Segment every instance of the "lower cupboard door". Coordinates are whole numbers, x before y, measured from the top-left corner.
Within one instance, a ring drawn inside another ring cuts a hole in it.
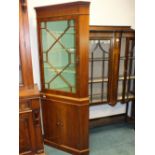
[[[20,114],[19,117],[19,153],[25,153],[23,152],[30,153],[31,153],[33,149],[33,134],[32,119],[32,113],[23,113],[25,114]]]
[[[60,108],[59,104],[56,103],[52,101],[43,99],[41,101],[42,105],[42,109],[43,123],[44,133],[44,137],[45,143],[48,142],[56,143],[57,144],[61,144],[61,135],[60,120],[61,122],[60,118],[61,112],[59,106]]]

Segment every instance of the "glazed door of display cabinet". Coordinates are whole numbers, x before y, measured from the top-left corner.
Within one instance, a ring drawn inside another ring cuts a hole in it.
[[[129,101],[134,99],[135,93],[135,52],[134,48],[135,46],[134,33],[133,31],[130,35],[130,37],[125,34],[122,36],[121,43],[120,57],[119,64],[119,73],[118,86],[117,99],[123,101],[121,102],[125,103]]]
[[[111,50],[112,38],[103,38],[105,37],[98,39],[91,39],[90,42],[89,61],[89,90],[90,104],[95,104],[104,102],[108,102],[108,91],[109,73],[109,62],[110,56],[112,51]]]
[[[108,103],[113,105],[116,103],[117,99],[118,72],[120,48],[120,33],[116,32],[98,32],[90,32],[90,41],[89,62],[89,90],[90,104],[95,104]]]
[[[76,20],[72,18],[68,18],[64,19],[46,21],[42,21],[39,23],[41,52],[40,54],[41,62],[42,76],[41,74],[42,82],[42,91],[45,92],[63,94],[76,94],[77,90],[77,80],[78,72],[77,74],[78,60],[78,55],[76,45]]]

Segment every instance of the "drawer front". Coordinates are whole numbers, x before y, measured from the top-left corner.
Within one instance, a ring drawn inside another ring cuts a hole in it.
[[[28,100],[20,100],[19,103],[19,110],[20,112],[25,111],[31,110],[32,109],[31,106],[31,100],[27,99]]]

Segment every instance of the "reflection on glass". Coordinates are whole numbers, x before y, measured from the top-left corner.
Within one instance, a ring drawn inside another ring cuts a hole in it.
[[[103,102],[107,101],[107,92],[108,86],[107,88],[108,76],[108,68],[109,62],[110,44],[110,40],[90,40],[90,44],[89,61],[89,90],[90,102],[92,103]]]
[[[118,89],[118,97],[116,98],[120,99],[124,98],[127,99],[132,98],[134,94],[134,90],[135,72],[135,61],[134,52],[135,54],[134,47],[134,40],[126,40],[126,38],[122,38],[121,43],[121,54],[119,66],[119,72]],[[128,49],[125,48],[128,47]],[[125,86],[124,88],[122,87]]]
[[[43,22],[41,23],[42,41],[43,60],[44,72],[44,80],[45,88],[48,89],[52,89],[69,92],[75,93],[76,91],[76,68],[75,61],[76,57],[75,38],[75,25],[74,20],[65,20],[61,21],[57,21]]]

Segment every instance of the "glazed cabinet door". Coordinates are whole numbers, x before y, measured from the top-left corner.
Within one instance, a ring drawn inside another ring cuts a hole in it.
[[[33,128],[32,114],[31,112],[27,112],[27,113],[20,114],[19,117],[19,147],[20,145],[19,149],[19,153],[23,153],[24,152],[26,154],[31,154],[34,149],[33,138],[34,138],[33,135],[34,137],[33,133],[34,135]]]
[[[129,32],[131,33],[125,33],[122,35],[121,42],[120,58],[119,61],[119,75],[118,84],[117,99],[122,101],[123,103],[127,102],[131,100],[134,100],[135,94],[135,48],[134,32]]]
[[[43,21],[39,23],[40,32],[41,44],[41,54],[42,80],[44,81],[42,84],[42,90],[48,92],[53,93],[57,92],[62,93],[75,94],[77,91],[77,87],[76,77],[78,74],[76,73],[77,69],[77,61],[76,40],[76,27],[75,29],[76,20],[71,18],[72,19],[55,20],[47,21]]]
[[[108,102],[108,91],[109,73],[109,62],[111,54],[111,50],[112,38],[104,37],[103,37],[99,39],[95,38],[91,38],[90,41],[89,61],[89,90],[90,104],[97,104],[103,102]]]
[[[113,105],[116,103],[117,99],[117,95],[118,77],[119,64],[120,48],[120,34],[122,33],[117,32],[113,32],[107,31],[106,33],[101,31],[90,31],[90,41],[89,62],[89,90],[90,104],[94,104],[107,103]]]

